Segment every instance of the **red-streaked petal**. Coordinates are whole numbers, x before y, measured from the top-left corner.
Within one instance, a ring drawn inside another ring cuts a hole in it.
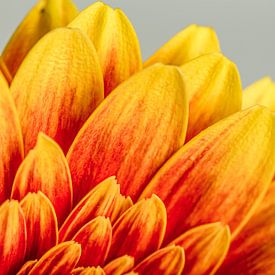
[[[23,213],[18,201],[5,201],[0,207],[0,268],[1,274],[15,274],[22,265],[25,257],[27,236],[26,235],[26,226]]]
[[[41,192],[36,193],[28,193],[26,197],[21,201],[20,205],[23,211],[25,217],[27,233],[27,244],[26,259],[37,259],[41,257],[49,249],[57,244],[58,233],[57,220],[55,212],[50,200]]]
[[[166,214],[165,207],[162,202],[157,196],[153,195],[151,198],[140,201],[128,210],[118,219],[113,228],[113,232],[112,243],[109,255],[108,256],[108,260],[112,260],[120,256],[126,255],[133,256],[136,262],[138,262],[156,250],[160,248],[165,233],[166,221]]]
[[[112,92],[97,109],[87,121],[76,138],[67,155],[72,175],[74,192],[76,202],[94,186],[107,177],[115,175],[121,185],[121,194],[128,195],[135,201],[140,193],[163,162],[184,143],[188,110],[182,74],[177,67],[158,64],[140,72],[123,83]]]
[[[48,274],[46,275],[65,274],[69,274],[73,270],[77,263],[81,255],[81,246],[75,242],[71,241],[69,242],[65,242],[58,245],[52,248],[46,253],[41,257],[31,270],[28,275],[41,275]]]
[[[133,257],[126,255],[120,257],[115,259],[107,264],[104,268],[106,275],[119,275],[126,274],[124,273],[131,271],[134,266],[134,262],[135,262]]]
[[[72,206],[72,184],[68,165],[65,157],[60,147],[51,139],[40,132],[35,148],[29,152],[29,153],[22,163],[17,172],[12,189],[12,198],[20,200],[29,192],[35,192],[42,191],[50,200],[54,206],[59,223],[62,223],[71,210]]]
[[[78,266],[102,266],[106,259],[110,248],[112,237],[112,227],[109,219],[104,217],[99,216],[88,223],[81,228],[76,234],[73,238],[73,240],[81,244],[82,250],[81,258],[78,263]]]
[[[154,253],[141,262],[137,267],[133,270],[139,274],[147,275],[151,274],[156,275],[181,275],[184,267],[185,260],[184,251],[182,247],[178,246],[170,246],[159,250]]]
[[[178,245],[184,248],[185,253],[186,261],[184,269],[183,274],[194,275],[200,274],[203,275],[214,274],[222,263],[228,251],[231,239],[229,227],[221,223],[212,223],[193,228],[182,235],[172,242],[172,244]]]
[[[92,43],[79,29],[60,28],[51,32],[42,38],[32,49],[20,67],[11,84],[11,92],[14,97],[22,128],[26,153],[35,145],[39,131],[43,132],[55,140],[62,148],[66,152],[74,139],[78,131],[103,98],[103,78],[96,52]]]
[[[264,107],[256,107],[239,112],[219,122],[202,132],[179,150],[158,172],[142,194],[141,198],[148,197],[155,193],[161,198],[167,208],[168,220],[166,235],[166,243],[190,228],[207,223],[220,221],[229,225],[232,234],[236,235],[252,215],[263,198],[274,175],[275,163],[275,129],[274,114]]]
[[[37,262],[37,260],[29,260],[31,261],[27,261],[16,274],[17,275],[28,275],[30,271]]]
[[[85,267],[82,267],[74,269],[71,273],[73,275],[105,275],[105,274],[104,270],[100,267],[91,267],[83,268]]]

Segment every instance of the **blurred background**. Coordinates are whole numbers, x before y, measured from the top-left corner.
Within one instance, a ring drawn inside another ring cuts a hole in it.
[[[223,53],[237,64],[239,69],[244,87],[267,74],[275,80],[275,0],[160,0],[105,0],[105,3],[109,4],[114,7],[120,7],[125,12],[132,22],[138,34],[142,50],[144,60],[176,33],[186,26],[193,23],[212,26],[216,31],[219,37]],[[0,52],[2,50],[11,35],[26,13],[34,4],[37,0],[0,0]],[[89,0],[73,0],[81,10],[95,1]]]

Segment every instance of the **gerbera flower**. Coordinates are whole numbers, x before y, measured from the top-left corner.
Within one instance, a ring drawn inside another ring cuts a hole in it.
[[[79,14],[70,0],[41,0],[24,19],[6,47],[0,60],[0,253],[0,274],[210,274],[275,274],[274,183],[275,159],[274,85],[270,80],[264,79],[250,87],[243,94],[237,66],[222,54],[216,34],[211,28],[193,25],[183,30],[163,46],[142,65],[139,43],[133,27],[124,13],[118,9],[114,10],[101,2],[95,3]],[[266,106],[253,106],[259,103]]]

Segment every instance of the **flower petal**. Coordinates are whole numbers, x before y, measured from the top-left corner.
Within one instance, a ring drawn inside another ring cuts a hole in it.
[[[41,192],[36,193],[28,193],[26,197],[21,201],[20,205],[23,211],[25,217],[27,233],[27,245],[26,258],[27,260],[40,258],[46,251],[57,244],[58,231],[56,214],[52,205],[48,198]]]
[[[49,275],[60,274],[69,274],[73,270],[77,263],[80,257],[81,253],[81,245],[71,241],[69,242],[65,242],[58,245],[52,248],[46,253],[42,256],[34,266],[29,273],[29,275],[39,275],[45,274]]]
[[[98,54],[100,61],[104,77],[105,97],[119,84],[138,71],[142,68],[142,64],[140,48],[137,36],[131,23],[125,14],[119,9],[115,9],[115,10],[101,2],[97,2],[92,5],[80,13],[69,26],[71,27],[78,28],[88,35],[94,44]]]
[[[141,262],[137,267],[133,270],[139,274],[170,275],[181,275],[183,270],[185,261],[184,250],[179,246],[170,246],[159,250],[154,253]]]
[[[95,49],[88,37],[82,34],[80,30],[64,28],[60,28],[51,32],[45,36],[35,45],[22,64],[15,77],[11,85],[11,92],[15,100],[16,105],[21,123],[25,145],[25,152],[28,152],[35,144],[39,131],[43,132],[57,141],[65,152],[66,152],[78,131],[86,120],[103,98],[103,80],[97,55]]]
[[[3,59],[1,55],[0,56],[0,82],[4,82],[4,84],[10,84],[12,80],[12,77]],[[4,85],[2,84],[0,84],[0,86],[1,88],[1,85]]]
[[[0,124],[1,128],[0,143],[1,144],[0,149],[0,204],[4,201],[9,198],[15,174],[23,158],[23,144],[22,137],[19,120],[16,111],[14,103],[9,90],[8,85],[5,80],[1,81],[1,76],[0,79]]]
[[[162,202],[157,196],[153,195],[150,199],[145,199],[137,203],[123,214],[117,221],[113,227],[113,232],[112,243],[108,258],[108,261],[112,260],[120,256],[126,255],[133,256],[137,262],[156,250],[160,248],[165,233],[166,221],[166,214],[165,207]]]
[[[112,213],[116,212],[117,214],[119,208],[118,205],[121,205],[121,197],[118,185],[114,177],[110,177],[101,183],[88,193],[78,204],[69,215],[64,223],[60,229],[59,233],[59,237],[60,241],[68,240],[72,239],[75,234],[87,223],[93,219],[98,216],[112,217],[116,216]],[[111,222],[115,221],[111,219]]]
[[[217,274],[271,274],[269,275],[275,274],[275,265],[274,261],[275,249],[275,224],[274,220],[275,212],[275,180],[271,185],[263,201],[260,206],[244,228],[240,233],[233,241],[230,248],[229,253],[223,265]]]
[[[23,20],[11,38],[8,44],[5,48],[3,52],[3,58],[9,69],[13,77],[22,62],[24,58],[30,50],[36,43],[41,37],[51,30],[55,28],[65,26],[76,16],[78,12],[75,6],[71,0],[40,0],[29,12]]]
[[[37,262],[37,260],[30,260],[32,261],[27,261],[16,274],[17,275],[28,275],[30,271]]]
[[[58,145],[44,134],[40,133],[35,148],[31,150],[20,166],[16,175],[12,191],[12,198],[15,198],[19,200],[23,199],[28,192],[35,192],[42,191],[51,201],[55,209],[59,223],[61,223],[71,210],[72,206],[72,185],[68,165],[64,155]]]
[[[189,117],[186,141],[190,140],[201,131],[223,118],[236,112],[241,110],[242,100],[242,90],[240,78],[236,65],[221,54],[219,53],[210,54],[201,56],[187,63],[181,67],[181,69],[184,75],[186,89],[189,99]]]
[[[5,201],[0,207],[0,269],[2,274],[13,274],[17,272],[20,267],[23,263],[25,257],[27,236],[26,235],[26,227],[23,213],[20,207],[18,201]]]
[[[186,258],[186,262],[183,274],[194,275],[200,274],[203,275],[214,274],[222,263],[228,251],[230,243],[230,236],[231,238],[229,227],[221,223],[213,223],[196,227],[188,231],[176,239],[172,243],[180,246],[184,248]]]
[[[195,25],[190,25],[177,34],[172,38],[157,51],[145,62],[144,66],[146,67],[159,62],[165,64],[177,65],[181,65],[201,55],[220,51],[219,41],[215,32],[213,29],[208,27]]]
[[[82,248],[82,252],[81,257],[78,263],[78,266],[99,266],[103,265],[107,257],[110,248],[112,236],[112,227],[109,219],[104,217],[99,216],[88,223],[81,228],[76,234],[73,238],[73,240],[81,244]]]
[[[219,221],[229,225],[232,233],[236,235],[249,219],[263,198],[274,175],[275,163],[275,127],[274,114],[264,107],[256,106],[256,107],[239,112],[219,122],[202,132],[179,150],[158,172],[142,194],[141,198],[148,197],[152,194],[158,195],[163,201],[167,209],[168,221],[166,235],[166,242],[171,240],[190,228],[203,224]]]
[[[270,77],[264,77],[251,85],[244,90],[243,97],[243,108],[247,108],[258,104],[268,107],[271,111],[275,112],[275,84]]]
[[[120,257],[115,259],[107,264],[104,268],[106,275],[119,275],[126,274],[124,273],[131,271],[134,266],[134,258],[130,256],[126,255]]]
[[[152,176],[166,159],[184,143],[187,121],[187,105],[182,74],[176,67],[158,64],[139,73],[123,83],[114,91],[110,94],[91,116],[78,134],[67,155],[72,175],[74,192],[76,202],[93,187],[108,176],[116,175],[121,186],[121,194],[128,195],[135,201]]]
[[[99,267],[91,267],[83,268],[85,267],[82,267],[74,269],[71,273],[73,275],[105,275],[105,273],[103,269]]]

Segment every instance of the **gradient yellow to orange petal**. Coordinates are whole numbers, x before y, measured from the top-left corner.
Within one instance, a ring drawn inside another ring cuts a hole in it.
[[[1,55],[0,56],[0,82],[4,82],[4,84],[5,86],[6,82],[8,84],[10,84],[12,80],[12,77],[3,59]],[[1,85],[3,85],[3,84],[0,84]]]
[[[100,267],[79,267],[81,268],[77,268],[73,270],[70,274],[75,275],[105,275],[105,274],[104,270]]]
[[[134,262],[134,257],[128,256],[129,255],[125,255],[120,257],[119,257],[110,262],[104,267],[104,271],[106,274],[107,275],[121,275],[132,270],[134,266],[135,260]]]

